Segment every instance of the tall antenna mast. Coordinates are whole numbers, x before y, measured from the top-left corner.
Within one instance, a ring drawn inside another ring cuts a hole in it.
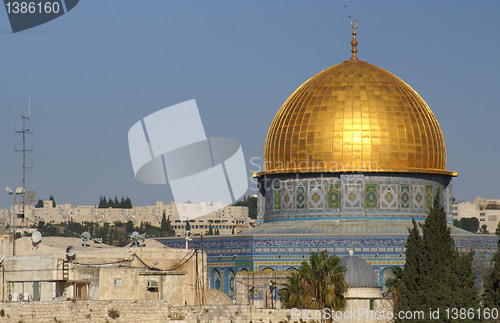
[[[17,129],[15,133],[21,133],[23,142],[22,150],[14,150],[17,152],[22,152],[23,154],[22,180],[22,205],[21,212],[18,216],[24,220],[25,216],[26,192],[26,154],[27,151],[34,151],[32,150],[26,150],[26,134],[31,133],[30,129],[26,128],[26,120],[30,120],[30,107],[31,101],[29,93],[28,112],[27,116],[23,113],[21,117],[23,121],[23,125],[22,129]]]

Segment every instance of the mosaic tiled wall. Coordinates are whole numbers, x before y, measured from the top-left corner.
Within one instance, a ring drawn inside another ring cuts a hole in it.
[[[330,236],[310,234],[275,236],[277,235],[255,236],[241,234],[243,235],[213,236],[205,236],[203,246],[200,237],[194,237],[190,244],[190,248],[203,249],[207,256],[207,264],[211,288],[221,290],[233,298],[234,292],[234,280],[239,271],[260,271],[269,270],[284,271],[298,268],[303,261],[308,259],[311,252],[320,252],[326,249],[329,254],[334,254],[340,257],[347,255],[350,251],[368,261],[379,274],[379,283],[382,287],[385,281],[384,272],[388,267],[393,265],[402,266],[405,260],[405,247],[407,236],[399,234],[391,235],[362,234],[330,235]],[[460,252],[466,252],[472,249],[475,251],[475,259],[489,263],[492,256],[497,249],[497,237],[493,235],[474,235],[452,235],[456,246]],[[186,240],[182,237],[172,237],[170,238],[156,238],[165,245],[174,248],[183,248]]]
[[[450,207],[451,185],[443,185],[436,180],[409,177],[373,176],[354,174],[328,178],[312,178],[299,179],[293,178],[273,180],[271,187],[263,186],[259,194],[260,204],[264,206],[263,213],[265,221],[292,218],[328,217],[345,215],[370,217],[382,216],[392,218],[409,218],[413,216],[422,217],[426,215],[426,211],[433,205],[436,194],[439,192],[442,203],[449,213]]]
[[[385,271],[391,266],[403,266],[405,261],[405,251],[406,235],[382,236],[372,235],[326,236],[318,236],[305,234],[300,236],[276,237],[252,237],[222,236],[206,238],[205,243],[205,251],[208,257],[208,269],[211,288],[220,290],[232,297],[234,296],[234,282],[236,274],[241,271],[284,271],[296,269],[301,265],[302,261],[307,261],[311,252],[320,252],[324,250],[340,257],[346,256],[350,251],[368,261],[373,267],[379,278],[379,283],[382,288],[385,281]],[[459,251],[465,252],[471,249],[475,250],[476,260],[487,263],[497,248],[497,240],[495,236],[483,235],[477,235],[472,237],[453,236],[457,247]],[[168,238],[161,242],[170,246],[176,239],[183,243],[182,238]],[[242,252],[241,247],[248,247],[252,252]],[[194,247],[199,247],[199,240],[193,240]]]

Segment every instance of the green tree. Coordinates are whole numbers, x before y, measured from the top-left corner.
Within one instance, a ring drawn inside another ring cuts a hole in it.
[[[132,233],[134,230],[134,226],[133,221],[129,220],[130,221],[127,221],[126,227],[125,229],[127,233]]]
[[[462,218],[459,220],[460,224],[460,228],[470,232],[475,233],[478,231],[480,223],[478,218],[474,217],[470,217],[472,218]]]
[[[499,238],[497,245],[497,250],[493,256],[491,262],[491,268],[487,271],[484,282],[484,292],[483,296],[484,302],[484,306],[491,309],[494,308],[500,308],[500,221],[496,230],[496,234]]]
[[[99,201],[98,208],[106,208],[108,207],[108,203],[105,196],[101,196]]]
[[[486,226],[485,224],[481,226],[479,230],[481,234],[488,234],[489,232],[487,225]]]
[[[36,205],[35,204],[35,208],[43,208],[43,200],[39,199]]]
[[[132,208],[132,203],[130,198],[128,196],[125,200],[125,204],[124,202],[125,208],[130,209]]]
[[[162,231],[160,235],[165,236],[175,236],[175,230],[172,229],[171,222],[169,217],[167,218],[164,210],[163,213],[163,214],[160,227],[161,231]]]
[[[308,262],[303,262],[297,273],[292,274],[288,281],[280,292],[280,297],[285,308],[290,308],[294,307],[301,308],[314,308],[318,309],[327,308],[331,308],[335,310],[340,310],[344,308],[346,303],[344,295],[347,290],[347,285],[344,280],[343,273],[346,267],[338,266],[339,258],[335,256],[329,256],[326,251],[322,251],[320,254],[312,253]]]
[[[309,308],[309,305],[313,298],[310,294],[305,292],[304,290],[305,280],[303,283],[302,273],[299,269],[299,271],[292,272],[291,277],[288,277],[288,282],[281,288],[279,292],[279,296],[282,302],[284,308],[296,308],[300,309]]]
[[[412,220],[413,227],[409,231],[406,246],[406,260],[402,277],[397,291],[398,297],[398,302],[394,306],[395,312],[402,310],[420,310],[425,301],[425,296],[421,288],[422,284],[422,275],[420,265],[421,252],[422,248],[422,243],[418,228],[417,222],[413,219]]]
[[[186,220],[185,226],[185,230],[188,231],[192,230],[191,229],[191,228],[190,224],[188,220]]]
[[[399,296],[398,293],[400,286],[403,274],[403,268],[398,266],[391,266],[389,267],[390,277],[386,280],[385,285],[389,291],[394,305],[398,303]]]
[[[163,213],[161,221],[161,230],[167,232],[168,230],[167,225],[167,221],[165,211],[163,211]]]
[[[207,231],[206,235],[214,235],[214,231],[213,230],[212,225],[210,222],[208,232]]]
[[[55,199],[53,195],[50,195],[49,200],[51,200],[53,204],[53,207],[56,207],[56,204]]]
[[[413,228],[409,230],[409,234],[406,246],[406,262],[398,290],[399,300],[395,307],[395,311],[406,310],[439,309],[441,322],[450,322],[445,315],[446,308],[478,308],[477,291],[474,283],[476,278],[472,269],[473,252],[462,255],[457,252],[446,221],[446,214],[436,197],[434,206],[429,212],[424,224],[420,226],[422,230],[422,238],[420,236],[417,224],[413,219]]]

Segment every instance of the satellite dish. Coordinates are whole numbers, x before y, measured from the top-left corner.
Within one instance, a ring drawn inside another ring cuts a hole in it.
[[[140,234],[136,231],[134,231],[130,236],[130,237],[132,240],[132,245],[130,246],[141,247],[139,246],[145,246],[144,241],[145,243],[146,233]],[[139,241],[141,240],[144,243],[141,245]]]
[[[31,237],[32,243],[37,246],[38,246],[38,245],[41,241],[42,236],[41,232],[37,231],[33,232],[33,233]]]
[[[131,239],[133,240],[137,240],[139,236],[139,233],[137,231],[133,231],[131,235],[130,236]]]
[[[72,246],[68,246],[66,249],[66,255],[67,259],[71,261],[75,259],[76,255],[76,251],[75,247]]]
[[[90,245],[86,243],[90,240],[91,240],[91,236],[89,232],[86,231],[81,234],[82,244],[82,246],[90,246]]]

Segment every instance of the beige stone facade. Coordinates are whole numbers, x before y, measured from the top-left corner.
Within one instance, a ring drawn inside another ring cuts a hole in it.
[[[250,228],[253,221],[248,216],[248,207],[226,205],[218,202],[193,204],[187,203],[181,204],[158,202],[154,205],[133,207],[129,209],[111,208],[99,208],[95,206],[73,206],[69,204],[58,204],[54,207],[51,200],[46,200],[43,208],[36,208],[31,205],[25,206],[25,220],[19,219],[15,216],[12,217],[13,225],[20,227],[25,227],[41,221],[48,223],[58,223],[71,221],[76,222],[95,222],[101,225],[106,222],[112,224],[118,221],[124,223],[132,220],[137,227],[142,223],[160,227],[163,213],[169,218],[177,236],[185,235],[185,222],[180,219],[177,207],[182,208],[182,214],[187,213],[193,215],[196,219],[189,220],[192,233],[206,233],[211,225],[213,230],[218,229],[221,234],[231,234],[234,229],[235,234]],[[8,210],[0,210],[0,222],[7,224],[11,223],[10,215]],[[11,207],[11,214],[19,213],[19,205],[15,210]]]
[[[164,301],[143,300],[135,301],[83,301],[50,302],[13,302],[1,304],[0,310],[3,310],[4,316],[0,316],[0,322],[11,322],[16,323],[20,322],[33,323],[62,322],[78,322],[101,323],[105,322],[132,323],[144,322],[151,323],[163,323],[167,322],[186,323],[198,322],[203,323],[216,323],[283,322],[299,322],[291,319],[291,311],[282,309],[261,309],[251,306],[228,305],[222,306],[190,306],[174,307]],[[110,317],[120,315],[114,318]]]
[[[86,246],[82,246],[82,240],[77,238],[43,237],[41,242],[35,245],[29,237],[15,240],[15,256],[4,256],[1,263],[3,274],[0,283],[2,301],[47,301],[71,299],[80,300],[161,300],[175,306],[186,305],[200,305],[204,303],[207,278],[206,271],[206,255],[202,255],[200,251],[168,248],[153,240],[146,240],[142,247],[117,247],[91,242]],[[66,255],[68,246],[73,246],[75,253],[74,259]],[[11,255],[12,243],[5,242],[3,248]]]

